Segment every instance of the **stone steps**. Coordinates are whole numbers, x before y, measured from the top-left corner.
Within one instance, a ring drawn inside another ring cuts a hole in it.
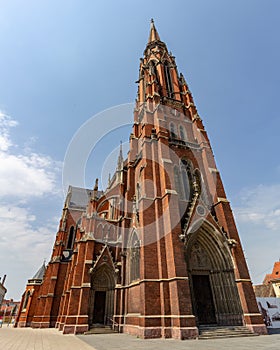
[[[254,333],[244,326],[200,326],[199,329],[199,335],[198,339],[211,339],[226,338],[241,337],[256,336],[259,334]]]
[[[107,334],[118,333],[109,326],[93,326],[91,329],[85,332],[84,331],[84,335],[101,334]]]

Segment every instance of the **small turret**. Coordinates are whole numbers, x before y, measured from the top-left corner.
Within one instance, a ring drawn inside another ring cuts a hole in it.
[[[44,278],[44,277],[46,270],[45,259],[42,265],[32,278],[28,280],[28,284],[41,284]]]

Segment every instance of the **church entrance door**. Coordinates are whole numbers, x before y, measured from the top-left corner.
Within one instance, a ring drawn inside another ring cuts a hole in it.
[[[89,326],[100,326],[107,325],[111,324],[113,318],[114,310],[114,298],[115,280],[114,271],[112,267],[106,262],[104,262],[96,269],[92,272],[91,283],[90,297],[89,304]]]
[[[105,324],[105,314],[106,296],[106,292],[104,291],[95,291],[94,305],[93,324]]]
[[[220,326],[235,326],[243,324],[242,310],[235,277],[232,255],[231,251],[225,236],[206,221],[199,225],[198,230],[191,233],[188,238],[185,254],[189,277],[193,311],[198,325],[216,324]]]
[[[198,320],[199,325],[209,324],[216,324],[215,310],[210,282],[209,275],[192,275],[193,290],[195,302],[196,313]]]

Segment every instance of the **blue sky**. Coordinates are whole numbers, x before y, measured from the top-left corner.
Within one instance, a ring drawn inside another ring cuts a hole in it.
[[[240,0],[232,1],[216,0],[140,1],[92,1],[88,0],[32,1],[0,1],[0,164],[0,276],[7,273],[8,297],[19,298],[27,280],[36,272],[44,258],[49,259],[63,203],[61,176],[65,154],[72,137],[89,118],[103,110],[120,104],[133,102],[136,96],[139,62],[148,38],[150,18],[154,18],[161,38],[176,57],[178,68],[185,76],[211,141],[218,167],[234,212],[253,281],[258,284],[280,256],[279,234],[280,230],[280,168],[278,138],[280,126],[278,105],[280,76],[279,1]],[[91,187],[98,176],[104,159],[118,144],[120,139],[127,141],[130,132],[128,127],[119,130],[90,156],[86,171],[86,186]]]

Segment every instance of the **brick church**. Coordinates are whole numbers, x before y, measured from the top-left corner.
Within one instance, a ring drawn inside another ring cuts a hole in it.
[[[137,98],[134,111],[134,122],[129,142],[129,151],[126,159],[120,147],[115,174],[110,180],[106,189],[100,191],[97,180],[93,189],[84,189],[70,186],[66,198],[50,261],[45,267],[45,263],[28,282],[21,303],[15,326],[39,328],[55,327],[64,333],[83,333],[94,327],[110,326],[117,331],[132,334],[144,338],[170,338],[185,339],[198,337],[200,329],[206,326],[227,327],[241,327],[259,334],[266,334],[266,329],[258,309],[247,266],[229,202],[226,196],[219,171],[216,166],[210,142],[188,86],[183,75],[178,73],[175,59],[161,39],[152,20],[148,42],[140,62]]]

